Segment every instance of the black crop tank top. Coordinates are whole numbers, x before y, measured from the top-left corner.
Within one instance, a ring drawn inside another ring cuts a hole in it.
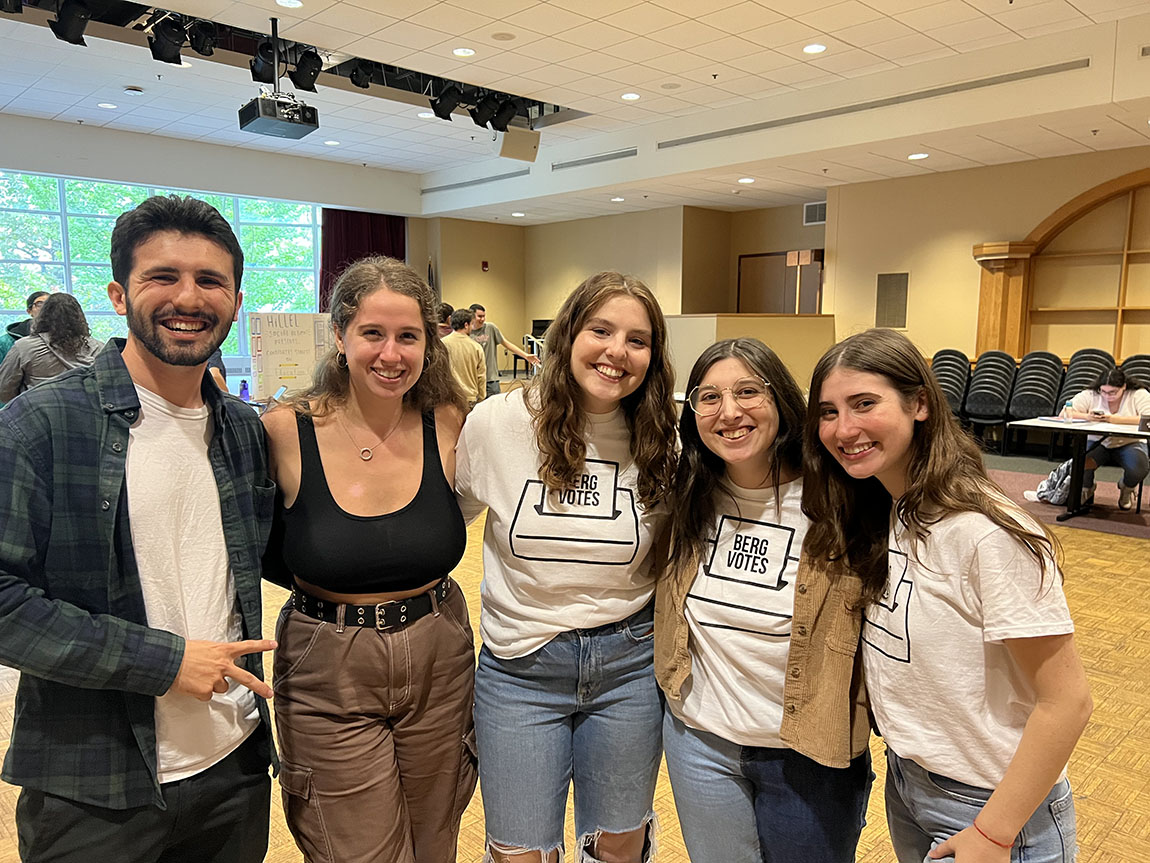
[[[466,542],[466,527],[454,493],[444,476],[439,453],[433,412],[423,414],[423,469],[419,488],[412,501],[397,511],[377,516],[356,516],[343,511],[333,498],[323,470],[312,418],[297,414],[301,460],[300,492],[292,506],[283,510],[284,533],[282,559],[292,573],[312,585],[337,593],[372,593],[410,590],[446,576],[461,560]]]

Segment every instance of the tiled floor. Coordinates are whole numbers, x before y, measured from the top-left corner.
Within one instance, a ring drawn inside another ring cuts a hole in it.
[[[1078,628],[1078,644],[1089,673],[1096,705],[1094,715],[1072,759],[1069,773],[1075,790],[1081,851],[1078,863],[1143,863],[1150,860],[1150,703],[1150,537],[1143,539],[1105,535],[1088,531],[1057,528],[1065,550],[1065,586]],[[878,777],[857,859],[861,863],[892,863],[895,859],[886,835],[882,808],[881,741],[872,740]],[[687,862],[669,784],[664,773],[657,788],[655,807],[661,822],[660,863]],[[478,620],[481,524],[471,528],[467,555],[455,575],[468,597],[473,620]],[[479,863],[483,854],[483,815],[478,792],[464,816],[458,858],[459,863]],[[16,861],[13,813],[17,789],[0,785],[0,863]],[[284,825],[277,794],[271,823],[269,863],[297,863],[302,860]],[[0,668],[0,728],[10,728],[17,674]],[[268,586],[265,597],[265,631],[270,632],[286,592]],[[571,848],[573,831],[569,814],[567,847]]]

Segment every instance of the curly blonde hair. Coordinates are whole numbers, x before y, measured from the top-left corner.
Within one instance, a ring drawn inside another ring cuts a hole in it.
[[[673,374],[668,353],[666,322],[655,296],[642,281],[616,272],[601,272],[586,279],[567,297],[548,330],[545,341],[546,362],[524,396],[533,419],[537,445],[541,455],[540,478],[549,489],[573,488],[585,463],[587,416],[580,398],[580,389],[571,371],[571,357],[574,340],[592,314],[606,301],[617,296],[629,296],[641,303],[652,326],[651,357],[645,377],[637,389],[620,402],[630,434],[630,451],[639,473],[638,492],[640,502],[647,508],[663,500],[671,488],[675,468],[676,424],[673,402]]]

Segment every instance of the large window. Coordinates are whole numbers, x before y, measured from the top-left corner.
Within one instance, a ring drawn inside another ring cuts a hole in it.
[[[126,323],[112,308],[105,289],[112,277],[109,262],[110,237],[116,216],[154,194],[191,194],[215,206],[233,227],[245,253],[243,311],[316,311],[320,260],[320,207],[311,204],[237,197],[150,186],[98,182],[43,175],[0,171],[0,328],[26,317],[25,298],[35,290],[66,291],[74,294],[84,308],[94,337],[101,340],[126,334]],[[226,356],[249,355],[245,313],[222,346]]]

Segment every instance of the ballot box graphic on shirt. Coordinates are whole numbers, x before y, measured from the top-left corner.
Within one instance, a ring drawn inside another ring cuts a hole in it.
[[[909,559],[905,553],[891,548],[888,557],[890,570],[887,591],[880,600],[867,606],[864,617],[863,642],[891,659],[906,663],[910,663],[909,601],[915,586],[909,577]]]
[[[639,515],[633,491],[618,484],[619,464],[612,461],[587,459],[582,473],[573,488],[548,491],[540,480],[530,480],[525,483],[510,529],[511,552],[521,559],[590,564],[628,565],[635,559],[639,543]]]
[[[789,637],[794,601],[794,579],[787,577],[788,562],[798,561],[797,554],[792,553],[795,531],[788,526],[722,515],[714,538],[707,542],[713,548],[687,596],[693,618],[702,626],[743,631],[778,638]]]

